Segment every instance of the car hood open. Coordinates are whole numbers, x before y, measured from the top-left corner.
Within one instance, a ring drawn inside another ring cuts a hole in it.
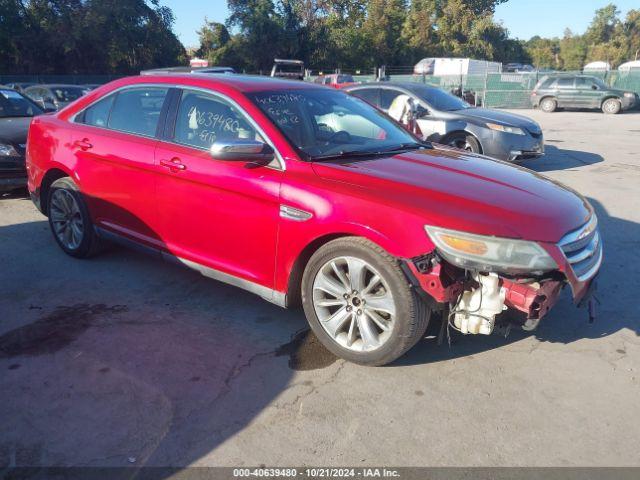
[[[454,150],[426,149],[384,157],[351,161],[317,162],[313,164],[314,171],[325,180],[345,183],[357,187],[361,194],[375,196],[377,200],[417,214],[428,224],[480,234],[556,243],[562,236],[584,224],[592,213],[592,208],[585,199],[572,190],[530,170],[478,155],[468,154]]]

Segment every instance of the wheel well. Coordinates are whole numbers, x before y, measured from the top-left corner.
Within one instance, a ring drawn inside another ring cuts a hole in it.
[[[614,95],[610,95],[602,99],[600,106],[602,107],[604,103],[608,100],[613,99],[618,100],[616,101],[621,102],[621,99],[618,97]]]
[[[557,102],[557,98],[555,96],[551,95],[545,95],[540,98],[538,103],[540,103],[546,99],[552,99]]]
[[[480,152],[478,153],[482,154],[483,152],[483,148],[482,144],[476,135],[466,130],[454,130],[456,131],[449,132],[442,137],[438,143],[446,144],[446,143],[449,139],[451,137],[456,134],[460,134],[469,135],[475,139],[480,147]]]
[[[338,238],[351,236],[355,236],[348,233],[335,233],[323,236],[316,239],[306,246],[301,252],[296,259],[290,273],[287,288],[286,307],[289,308],[301,305],[301,293],[300,288],[304,271],[310,259],[315,252],[325,244]]]
[[[57,180],[64,177],[68,177],[67,173],[61,170],[55,168],[48,171],[45,175],[41,183],[40,190],[40,203],[42,212],[46,215],[48,210],[47,207],[48,197],[49,193],[49,189],[52,183]]]

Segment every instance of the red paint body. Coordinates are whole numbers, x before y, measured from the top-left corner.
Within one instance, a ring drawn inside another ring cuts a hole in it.
[[[38,117],[31,124],[27,152],[29,190],[38,196],[45,175],[54,168],[71,176],[89,200],[90,213],[96,226],[286,295],[293,266],[305,248],[336,236],[354,235],[367,238],[400,259],[409,259],[435,250],[423,227],[427,224],[486,235],[537,240],[551,254],[568,280],[577,300],[585,293],[588,282],[578,282],[557,244],[563,235],[583,225],[591,214],[591,207],[581,196],[529,170],[480,156],[433,149],[349,163],[312,163],[303,161],[283,135],[259,109],[245,97],[245,93],[284,87],[282,81],[237,77],[173,76],[123,78],[97,89],[56,114]],[[93,101],[122,86],[148,83],[199,87],[223,94],[237,103],[262,129],[285,161],[286,170],[263,167],[247,168],[244,163],[213,159],[207,152],[175,144],[70,122],[71,117]],[[447,286],[431,286],[435,272],[423,273],[412,270],[423,289],[440,302],[448,300]],[[279,207],[283,204],[313,213],[313,217],[303,223],[279,217]],[[286,82],[284,89],[324,88],[301,82]],[[166,165],[175,159],[185,167],[184,171]]]

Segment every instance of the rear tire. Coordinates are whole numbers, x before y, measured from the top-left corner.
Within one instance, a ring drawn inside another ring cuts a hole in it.
[[[412,288],[400,267],[398,260],[378,246],[363,238],[349,237],[334,240],[324,245],[313,254],[304,271],[301,289],[303,307],[312,330],[323,345],[337,356],[358,364],[374,366],[388,364],[401,356],[418,342],[426,330],[431,312],[426,304]]]
[[[51,230],[56,241],[62,250],[69,255],[76,258],[87,258],[93,256],[100,250],[101,242],[95,231],[84,199],[76,184],[68,177],[64,177],[53,182],[50,186],[47,205],[47,213]]]
[[[620,100],[613,98],[609,98],[603,102],[601,109],[602,109],[603,113],[608,114],[618,114],[622,110],[622,106]]]
[[[540,109],[545,112],[547,113],[551,113],[556,111],[557,109],[557,102],[554,98],[548,97],[543,99],[542,99],[540,103]]]

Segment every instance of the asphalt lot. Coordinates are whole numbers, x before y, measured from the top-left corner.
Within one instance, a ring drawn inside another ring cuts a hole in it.
[[[0,465],[78,465],[103,466],[150,465],[299,466],[303,465],[400,466],[640,466],[638,408],[640,396],[640,324],[637,287],[640,283],[640,112],[608,117],[598,112],[520,112],[540,121],[546,138],[547,157],[523,164],[584,193],[597,209],[605,245],[605,258],[600,281],[600,316],[595,324],[588,324],[586,311],[573,308],[567,294],[533,334],[513,330],[509,337],[455,336],[451,349],[428,337],[396,364],[379,368],[360,367],[331,357],[305,333],[306,322],[301,311],[285,311],[245,292],[201,277],[196,273],[123,249],[114,249],[90,261],[67,258],[52,240],[46,220],[23,195],[3,196],[0,203]]]

